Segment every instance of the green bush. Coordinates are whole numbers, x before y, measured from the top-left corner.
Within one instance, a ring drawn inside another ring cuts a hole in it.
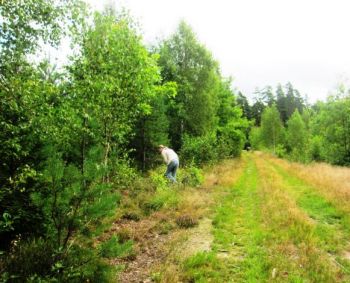
[[[74,245],[70,246],[69,250],[64,251],[56,250],[50,242],[41,238],[36,239],[16,242],[9,253],[2,255],[0,266],[3,272],[0,278],[1,282],[88,282],[110,282],[115,273],[110,266],[101,260],[96,250],[90,247],[85,247],[81,245]]]
[[[55,262],[54,249],[52,245],[43,239],[40,238],[36,239],[23,241],[19,240],[13,242],[13,246],[9,252],[4,254],[1,260],[8,277],[13,277],[13,282],[22,282],[34,275],[39,275],[43,277],[50,275],[51,268]]]
[[[285,147],[281,144],[278,144],[276,148],[276,153],[275,151],[276,155],[280,158],[282,158],[286,157],[286,151]]]
[[[323,144],[324,144],[324,141],[322,137],[318,135],[314,135],[310,141],[310,156],[312,160],[319,161],[325,160]]]
[[[252,127],[249,134],[249,138],[251,146],[254,150],[262,149],[261,148],[261,142],[262,144],[261,135],[261,129],[258,127]]]
[[[201,185],[203,183],[204,179],[203,173],[201,169],[197,167],[195,167],[192,163],[190,166],[182,168],[182,169],[179,175],[179,182],[186,186],[196,187]]]
[[[216,134],[207,134],[209,135],[198,137],[193,137],[186,135],[184,136],[183,143],[180,153],[181,161],[184,165],[189,164],[194,164],[198,166],[211,161],[215,161],[217,159],[216,138]]]
[[[70,248],[68,256],[61,261],[57,263],[55,268],[56,272],[55,277],[58,282],[78,282],[76,283],[85,282],[110,282],[115,280],[116,269],[112,267],[100,257],[97,250],[91,247],[86,247],[79,245],[74,245]]]
[[[133,246],[133,242],[132,240],[128,240],[121,243],[118,238],[117,236],[113,236],[107,241],[102,243],[100,247],[100,251],[102,256],[108,258],[124,258],[129,256],[133,254],[134,253]]]
[[[150,171],[150,173],[149,177],[153,188],[158,189],[164,189],[168,187],[168,180],[165,178],[164,173],[164,168],[162,167],[157,168],[157,169]]]
[[[229,124],[225,127],[221,127],[218,131],[217,136],[217,149],[216,147],[218,157],[220,158],[235,157],[239,156],[243,148],[245,141],[245,137],[244,133],[240,130],[235,128],[234,125]]]
[[[138,175],[135,169],[131,167],[128,161],[126,160],[116,160],[112,166],[114,174],[112,177],[112,182],[119,190],[128,189],[133,186],[133,185],[135,181],[138,177]]]

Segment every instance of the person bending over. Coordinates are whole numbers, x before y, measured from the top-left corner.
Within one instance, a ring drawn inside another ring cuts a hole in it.
[[[179,166],[179,160],[178,156],[175,151],[163,145],[159,145],[158,150],[159,148],[159,151],[163,157],[164,160],[167,165],[167,169],[164,175],[172,182],[176,183],[176,172]]]

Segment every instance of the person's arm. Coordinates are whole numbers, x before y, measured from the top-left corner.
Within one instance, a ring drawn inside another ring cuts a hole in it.
[[[166,164],[168,164],[168,155],[165,149],[164,150],[163,149],[161,153]]]

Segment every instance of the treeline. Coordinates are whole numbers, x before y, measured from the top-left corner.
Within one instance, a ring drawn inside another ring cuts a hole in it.
[[[250,106],[245,96],[239,93],[237,100],[243,110],[244,116],[253,121],[256,127],[252,127],[249,134],[250,146],[254,149],[265,149],[270,150],[279,156],[302,162],[321,161],[339,165],[350,166],[350,90],[341,84],[334,93],[328,97],[327,102],[320,102],[310,105],[289,82],[283,88],[280,84],[274,89],[269,86],[261,90],[257,91],[254,104]]]
[[[0,5],[0,157],[0,277],[2,282],[106,282],[108,265],[101,259],[101,252],[91,239],[101,232],[106,219],[114,214],[119,203],[121,190],[131,188],[136,177],[141,175],[140,169],[145,170],[160,163],[156,149],[157,144],[166,144],[178,151],[183,165],[198,165],[223,158],[239,155],[245,141],[245,134],[249,124],[236,103],[230,80],[222,77],[218,64],[208,50],[199,42],[189,26],[182,21],[174,34],[149,50],[145,47],[136,24],[128,14],[110,9],[92,15],[82,2],[73,0],[58,1],[35,0],[29,1],[2,1]],[[39,60],[40,49],[43,45],[58,47],[63,36],[71,38],[74,53],[65,69],[59,69],[47,59]]]

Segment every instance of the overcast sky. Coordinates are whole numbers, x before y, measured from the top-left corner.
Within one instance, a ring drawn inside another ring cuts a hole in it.
[[[95,9],[101,10],[106,3],[114,3],[118,7],[123,6],[129,9],[132,16],[138,20],[141,25],[145,43],[150,44],[158,38],[168,37],[176,28],[181,19],[185,20],[193,29],[201,42],[205,44],[219,62],[224,76],[232,76],[234,80],[233,86],[239,89],[248,97],[252,97],[256,87],[262,88],[267,85],[276,86],[278,82],[284,84],[289,81],[305,96],[307,93],[310,102],[325,98],[329,92],[335,89],[337,83],[350,77],[350,1],[341,0],[188,0],[85,0]]]

